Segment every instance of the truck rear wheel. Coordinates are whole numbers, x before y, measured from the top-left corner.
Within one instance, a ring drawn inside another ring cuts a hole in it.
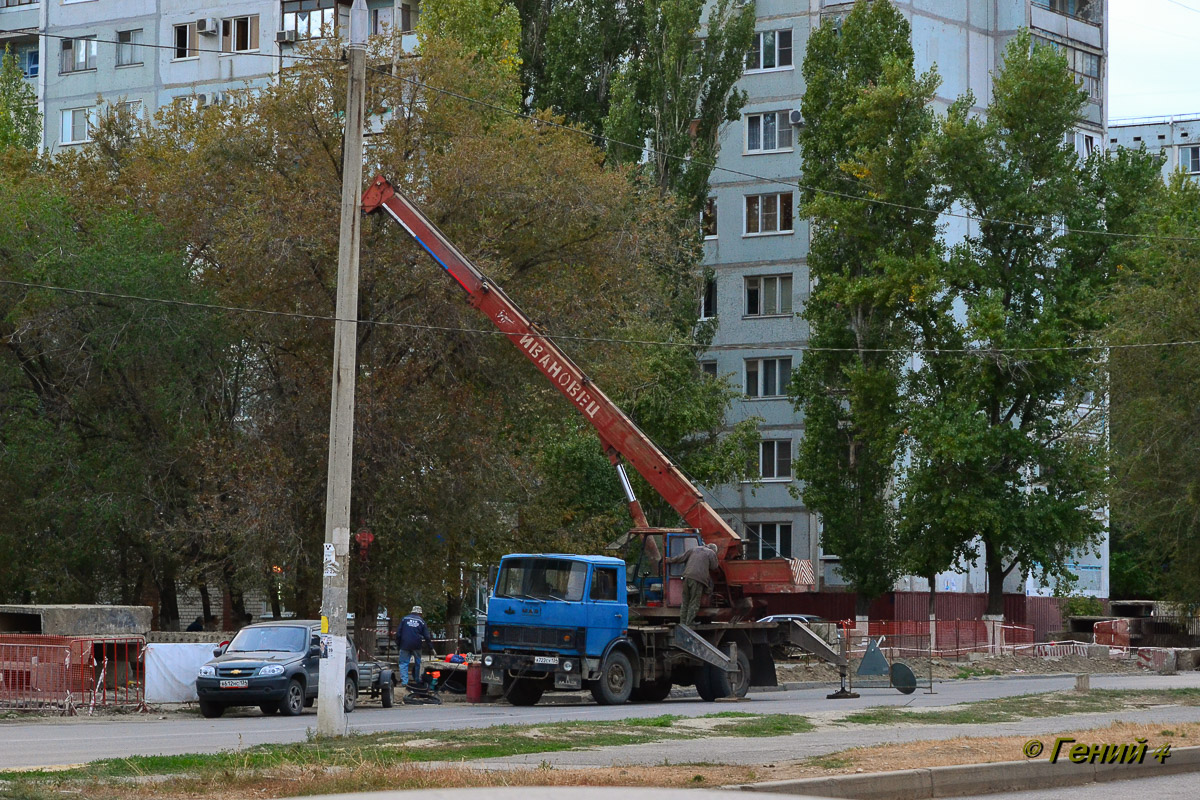
[[[545,685],[544,681],[519,678],[508,678],[506,682],[505,695],[510,703],[515,706],[533,706],[539,701],[545,690]]]
[[[751,663],[747,648],[739,644],[737,651],[737,671],[727,674],[727,680],[730,687],[730,695],[738,698],[745,697],[750,687],[751,671]]]
[[[643,702],[647,703],[663,701],[669,696],[672,684],[669,678],[661,678],[653,681],[644,681],[632,690],[631,699],[635,702]]]
[[[591,693],[597,702],[604,705],[623,704],[629,700],[633,689],[633,670],[629,659],[624,653],[614,650],[607,657],[601,670],[601,674],[591,685]]]
[[[709,664],[705,664],[697,669],[695,681],[696,688],[700,698],[708,702],[731,695],[728,674],[724,670]]]

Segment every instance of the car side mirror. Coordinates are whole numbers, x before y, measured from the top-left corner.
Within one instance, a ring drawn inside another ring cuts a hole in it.
[[[310,645],[308,652],[308,657],[319,657],[321,653],[321,649],[319,645],[313,644],[315,645]]]
[[[226,649],[227,649],[228,643],[221,643],[218,647],[214,648],[213,653],[213,657],[217,657],[222,656]]]

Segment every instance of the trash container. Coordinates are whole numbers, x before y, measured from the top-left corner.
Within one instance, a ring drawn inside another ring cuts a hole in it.
[[[469,663],[467,667],[466,694],[468,703],[476,703],[481,702],[483,694],[482,673],[481,663],[475,663]]]

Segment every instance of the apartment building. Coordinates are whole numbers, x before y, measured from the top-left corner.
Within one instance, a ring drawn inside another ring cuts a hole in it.
[[[713,494],[718,507],[746,527],[753,557],[787,556],[811,559],[821,588],[843,586],[836,555],[821,548],[819,519],[793,496],[792,460],[805,426],[785,395],[788,373],[800,361],[809,333],[805,321],[797,317],[812,290],[807,267],[808,227],[796,213],[797,195],[776,181],[797,183],[802,175],[802,154],[797,150],[795,130],[804,84],[801,69],[808,35],[820,25],[839,25],[854,3],[829,0],[757,0],[756,37],[740,87],[750,96],[740,122],[729,126],[721,139],[718,165],[764,179],[714,170],[709,206],[703,219],[706,261],[716,277],[703,294],[702,316],[718,318],[717,334],[702,364],[712,374],[729,375],[746,396],[731,410],[731,420],[763,417],[760,462],[763,484],[722,485]],[[992,73],[999,67],[1005,45],[1022,27],[1064,53],[1079,83],[1087,89],[1090,98],[1075,140],[1081,156],[1103,142],[1105,128],[1107,51],[1107,0],[891,0],[910,22],[918,73],[936,65],[942,81],[935,103],[943,108],[969,89],[978,100],[977,113],[984,113],[992,94]],[[1079,591],[1107,597],[1107,539],[1098,557],[1081,553],[1076,568]],[[985,592],[986,580],[981,564],[937,577],[938,591]],[[1006,583],[1006,591],[1040,593],[1046,589],[1016,573]],[[902,578],[896,590],[928,590],[926,579]],[[965,220],[946,220],[950,240],[969,232]]]
[[[91,141],[90,125],[103,105],[120,103],[138,114],[152,114],[161,107],[179,101],[204,105],[229,101],[236,93],[269,83],[287,65],[298,42],[346,30],[351,0],[17,0],[0,0],[0,45],[9,44],[36,93],[43,122],[43,148],[53,151]],[[412,31],[419,16],[419,0],[369,0],[371,34]],[[404,46],[415,47],[415,37],[405,36]]]
[[[1108,131],[1108,150],[1115,151],[1119,148],[1137,149],[1144,147],[1151,152],[1158,152],[1167,156],[1162,168],[1164,180],[1168,179],[1171,173],[1180,170],[1189,175],[1192,180],[1200,180],[1200,113],[1181,116],[1144,117],[1115,121],[1110,124]]]

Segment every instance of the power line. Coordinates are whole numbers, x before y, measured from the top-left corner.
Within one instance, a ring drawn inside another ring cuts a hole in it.
[[[785,349],[805,352],[860,353],[884,353],[910,355],[958,355],[985,356],[1046,352],[1074,352],[1179,347],[1200,345],[1200,340],[1180,340],[1176,341],[1122,344],[1102,343],[1086,345],[990,348],[840,348],[805,345],[794,345]],[[94,297],[99,297],[232,313],[249,314],[323,322],[338,322],[338,318],[333,316],[226,305],[59,286],[0,278],[0,285]],[[562,334],[541,334],[552,340],[605,344],[686,348],[692,350],[707,349],[696,343]],[[358,319],[357,324],[401,329],[507,337],[504,331],[379,320]]]
[[[1009,220],[946,210],[937,210],[806,185],[799,182],[764,176],[710,162],[694,162],[711,170],[746,178],[761,183],[775,184],[823,195],[942,217],[956,218],[981,223],[1005,225],[1032,230],[1047,227],[1043,224]],[[457,92],[428,84],[411,77],[395,75],[386,70],[368,66],[370,72],[429,91],[451,97],[537,124],[556,128],[597,141],[628,148],[645,154],[685,163],[694,161],[690,157],[663,152],[642,144],[638,145],[588,131]],[[1162,236],[1151,234],[1113,232],[1056,225],[1054,228],[1065,234],[1104,236],[1122,239],[1156,241],[1185,242],[1200,241],[1200,236]],[[218,49],[189,47],[186,52],[263,57],[280,60],[287,58],[310,63],[343,63],[343,59],[319,56],[254,52],[231,53]],[[151,44],[137,44],[136,47],[176,51],[175,45]],[[39,36],[60,39],[81,38],[38,31]],[[88,41],[115,45],[130,44],[88,37]],[[27,33],[14,30],[0,30],[0,35]]]

